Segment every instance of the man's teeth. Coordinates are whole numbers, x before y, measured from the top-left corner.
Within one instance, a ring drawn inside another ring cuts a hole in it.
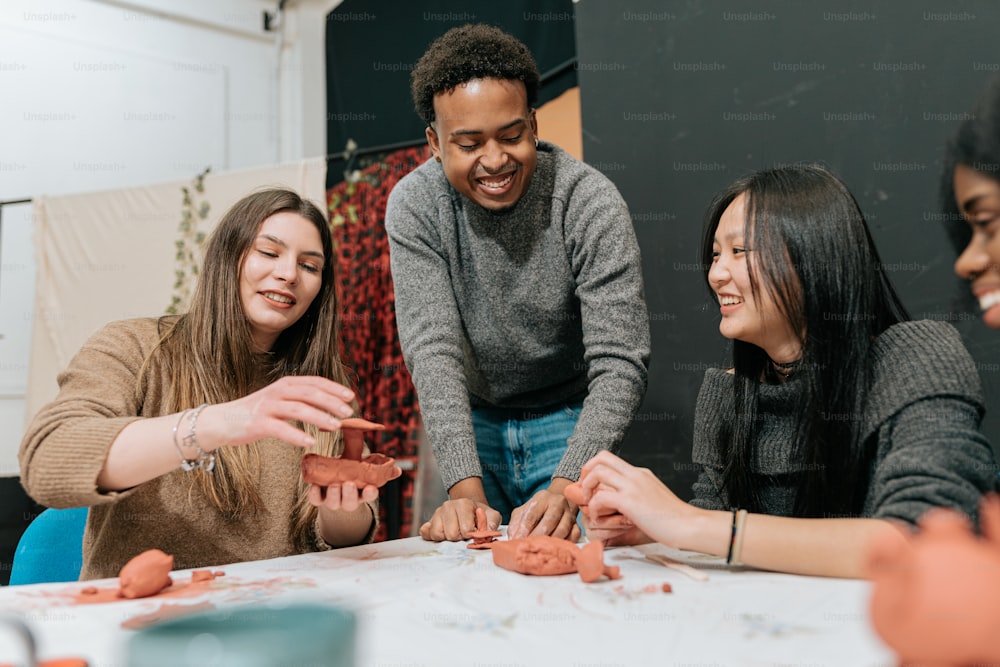
[[[278,294],[268,292],[264,294],[265,297],[270,299],[281,303],[292,304],[293,300],[291,298]]]
[[[720,296],[720,305],[726,306],[727,305],[736,305],[742,303],[743,301],[740,297],[726,296]]]
[[[501,189],[507,186],[511,181],[515,173],[511,172],[499,181],[495,180],[479,179],[480,184],[489,189]]]
[[[994,291],[983,295],[979,299],[980,308],[984,311],[1000,303],[1000,291]]]

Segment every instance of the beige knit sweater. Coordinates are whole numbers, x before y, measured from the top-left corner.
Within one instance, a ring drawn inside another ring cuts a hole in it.
[[[36,501],[52,508],[90,506],[83,547],[82,580],[115,576],[129,559],[152,547],[173,555],[175,569],[204,567],[297,554],[291,529],[302,449],[276,440],[263,441],[258,485],[265,509],[257,515],[231,516],[222,514],[203,494],[191,474],[179,469],[126,491],[100,493],[96,483],[112,443],[121,430],[135,419],[165,415],[166,379],[154,373],[138,391],[136,377],[144,359],[160,338],[159,319],[147,318],[110,323],[91,337],[59,377],[58,397],[39,411],[25,434],[19,453],[22,485]],[[330,548],[316,534],[314,524],[310,541],[315,551]]]

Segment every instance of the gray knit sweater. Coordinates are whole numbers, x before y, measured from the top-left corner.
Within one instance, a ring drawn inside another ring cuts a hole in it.
[[[399,182],[390,194],[386,211],[399,336],[405,360],[414,380],[424,422],[446,489],[465,478],[481,476],[469,406],[540,408],[586,397],[576,429],[553,476],[577,479],[582,465],[600,450],[618,448],[645,392],[650,343],[638,247],[626,205],[612,183],[599,172],[546,142],[539,142],[537,169],[526,193],[514,207],[504,212],[487,211],[451,188],[440,164],[429,160]]]
[[[957,331],[949,324],[925,320],[901,323],[888,328],[874,343],[870,386],[862,419],[862,437],[875,445],[869,488],[860,516],[899,519],[912,523],[929,508],[936,506],[952,507],[974,517],[982,494],[993,489],[998,469],[992,448],[979,429],[984,407],[978,372]],[[760,428],[753,465],[765,514],[791,516],[802,468],[793,461],[794,405],[802,383],[793,380],[781,385],[760,385]],[[693,460],[704,468],[694,487],[694,505],[711,509],[729,509],[729,503],[721,487],[721,459],[713,444],[722,419],[733,411],[732,375],[720,369],[707,370],[696,407]]]

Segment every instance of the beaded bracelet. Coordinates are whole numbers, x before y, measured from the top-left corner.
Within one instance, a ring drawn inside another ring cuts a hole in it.
[[[748,511],[744,509],[739,509],[734,522],[734,538],[727,564],[734,565],[741,565],[740,560],[745,533],[745,527],[748,515]]]
[[[215,465],[215,458],[214,453],[207,453],[198,446],[196,435],[196,422],[200,413],[208,404],[204,403],[192,410],[183,411],[173,429],[173,436],[174,444],[181,458],[181,469],[189,472],[201,468],[207,472],[213,472]],[[181,443],[177,442],[177,433],[180,425],[186,416],[190,424],[188,434],[182,438]],[[181,450],[181,445],[196,450],[197,458],[188,459]]]

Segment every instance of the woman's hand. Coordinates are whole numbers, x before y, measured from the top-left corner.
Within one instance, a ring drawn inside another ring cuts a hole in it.
[[[379,488],[373,485],[366,485],[360,490],[354,482],[346,482],[340,485],[321,486],[313,484],[309,488],[307,494],[308,502],[312,505],[332,511],[341,511],[352,512],[358,509],[362,504],[376,501],[379,496]]]
[[[681,500],[648,469],[635,467],[607,451],[602,451],[585,464],[582,470],[580,485],[587,501],[588,513],[588,539],[606,540],[609,545],[636,544],[655,540],[668,546],[682,548],[678,541],[686,532],[691,519],[697,515],[698,510]]]
[[[354,392],[342,385],[322,377],[304,376],[286,376],[243,398],[206,408],[199,419],[198,427],[199,443],[205,451],[225,445],[240,445],[271,437],[302,447],[315,445],[315,438],[288,422],[295,421],[313,425],[324,432],[340,429],[340,420],[353,414],[354,410],[350,403],[354,398]],[[203,444],[202,433],[208,435]]]
[[[307,494],[308,502],[319,508],[319,523],[320,533],[326,543],[333,547],[351,546],[362,543],[371,532],[375,509],[374,503],[379,497],[379,488],[372,485],[366,485],[359,490],[354,482],[345,482],[344,484],[326,486],[310,485]]]

